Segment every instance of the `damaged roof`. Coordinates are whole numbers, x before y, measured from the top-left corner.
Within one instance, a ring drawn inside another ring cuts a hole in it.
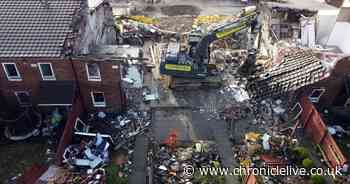
[[[91,49],[90,53],[85,55],[78,55],[73,58],[78,59],[86,59],[94,61],[103,61],[107,60],[114,61],[120,61],[124,59],[128,58],[136,60],[142,60],[142,58],[140,58],[141,47],[126,45],[98,45]]]
[[[321,60],[317,57],[313,51],[300,49],[295,48],[287,51],[284,53],[281,59],[281,62],[274,67],[258,75],[251,76],[247,89],[250,97],[257,99],[262,99],[279,95],[284,94],[290,91],[294,91],[300,88],[314,83],[319,81],[323,79],[327,76],[328,72],[327,68],[322,64]]]
[[[0,57],[60,57],[63,51],[64,42],[68,34],[72,32],[71,25],[74,15],[78,8],[80,7],[82,0],[0,0]]]

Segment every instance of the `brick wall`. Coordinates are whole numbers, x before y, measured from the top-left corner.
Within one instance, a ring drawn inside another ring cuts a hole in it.
[[[108,109],[118,110],[122,110],[122,107],[124,103],[124,99],[121,90],[121,81],[120,68],[119,63],[115,63],[108,61],[97,61],[99,62],[87,61],[76,60],[73,62],[78,76],[78,81],[81,88],[81,93],[88,110],[93,110],[100,109],[93,107],[91,96],[91,92],[103,92],[106,100],[106,105]],[[86,63],[97,63],[99,67],[101,75],[102,81],[88,81],[86,69]]]
[[[1,90],[0,88],[2,94],[5,98],[10,107],[14,107],[17,105],[17,101],[16,97],[14,93],[16,91],[28,91],[32,97],[36,97],[38,95],[39,83],[42,79],[37,63],[43,62],[47,62],[51,63],[57,80],[70,80],[74,79],[74,75],[72,74],[70,65],[66,65],[68,61],[61,59],[55,59],[57,60],[49,59],[35,59],[31,60],[27,59],[13,59],[9,60],[1,60],[0,62],[10,62],[16,63],[16,65],[22,78],[22,81],[9,81],[1,64],[0,69],[0,78]],[[36,103],[36,99],[32,98],[34,104]]]
[[[301,98],[300,103],[303,109],[300,119],[302,123],[306,133],[311,136],[312,140],[315,144],[319,144],[324,152],[327,159],[330,163],[332,167],[334,167],[345,164],[347,162],[347,158],[343,154],[341,150],[331,135],[328,133],[327,128],[319,113],[313,105],[305,96]]]
[[[80,96],[78,91],[76,91],[76,93],[71,111],[69,113],[65,127],[64,131],[60,139],[56,154],[56,164],[60,165],[63,159],[63,157],[62,156],[66,148],[72,141],[73,131],[76,119],[85,111],[82,98]]]
[[[245,178],[243,183],[246,184],[257,184],[258,183],[255,175],[251,174],[251,175],[246,176],[246,178]]]
[[[36,104],[36,98],[39,93],[39,84],[42,79],[39,68],[36,64],[42,62],[47,62],[52,64],[53,70],[57,81],[68,80],[75,81],[75,74],[71,62],[67,59],[34,59],[14,59],[8,60],[0,59],[0,63],[5,62],[15,62],[23,81],[9,81],[6,76],[2,64],[0,67],[0,92],[10,107],[15,108],[18,104],[14,91],[28,91],[32,98],[33,104]],[[84,104],[88,110],[96,110],[97,108],[93,107],[91,95],[91,91],[104,92],[105,94],[107,108],[115,110],[121,110],[123,102],[122,93],[120,87],[120,73],[119,69],[113,69],[112,66],[119,65],[108,61],[98,61],[102,79],[100,82],[88,81],[85,66],[86,63],[91,61],[84,61],[81,60],[72,62],[77,75],[78,83]]]

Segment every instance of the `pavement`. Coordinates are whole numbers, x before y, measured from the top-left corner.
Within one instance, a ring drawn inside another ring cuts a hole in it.
[[[177,129],[179,133],[179,141],[187,141],[206,140],[213,141],[217,144],[220,155],[222,159],[223,166],[232,168],[239,166],[233,157],[231,142],[229,140],[229,133],[227,125],[225,121],[213,117],[212,114],[216,112],[220,101],[216,94],[216,90],[204,90],[206,91],[199,90],[182,92],[178,93],[170,90],[166,91],[161,90],[162,98],[159,105],[166,104],[167,109],[157,108],[155,111],[155,117],[152,126],[153,135],[157,141],[164,141],[164,140],[172,129]],[[226,183],[235,184],[241,183],[238,177],[232,176],[226,176]],[[199,109],[201,108],[205,108],[204,112]],[[173,108],[169,108],[172,104]],[[187,107],[189,108],[182,108]]]
[[[133,169],[131,174],[129,177],[129,184],[144,184],[146,180],[146,171],[147,163],[146,158],[148,147],[147,149],[148,141],[147,136],[145,135],[141,135],[136,137],[135,148],[133,158]]]

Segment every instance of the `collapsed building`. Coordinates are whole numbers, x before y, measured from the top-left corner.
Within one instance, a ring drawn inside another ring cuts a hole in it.
[[[256,59],[260,68],[242,77],[237,70],[246,60],[248,51],[230,52],[230,48],[237,48],[237,42],[245,42],[239,39],[233,39],[213,44],[213,58],[223,61],[216,63],[223,65],[224,85],[215,95],[225,98],[224,104],[220,104],[220,109],[209,103],[199,111],[212,114],[211,119],[225,119],[228,123],[234,145],[234,157],[245,166],[279,165],[284,166],[291,162],[300,165],[304,158],[294,158],[293,154],[297,155],[303,138],[295,138],[300,133],[306,137],[310,135],[315,144],[319,145],[321,155],[329,167],[346,166],[348,159],[346,151],[349,147],[346,121],[349,103],[347,59],[338,59],[347,48],[337,42],[333,48],[325,41],[332,37],[333,31],[317,29],[329,19],[337,21],[333,16],[322,19],[319,12],[314,9],[296,7],[297,1],[292,1],[286,4],[272,3],[263,3],[261,39],[258,44],[261,52]],[[94,3],[87,10],[88,16],[78,18],[71,21],[90,20],[89,16],[100,15],[96,22],[85,21],[86,30],[71,33],[74,35],[80,33],[82,37],[68,37],[71,42],[67,43],[68,61],[62,60],[61,64],[70,68],[56,68],[56,64],[36,63],[42,78],[37,104],[44,107],[50,106],[46,111],[49,115],[44,121],[53,126],[63,122],[60,126],[62,131],[56,137],[57,145],[56,164],[64,167],[51,166],[38,180],[42,182],[68,182],[75,178],[80,182],[86,181],[103,183],[102,179],[109,178],[109,172],[114,172],[111,178],[123,181],[130,175],[132,168],[135,136],[147,131],[150,121],[148,112],[140,111],[141,101],[148,101],[160,98],[156,92],[146,89],[143,83],[147,69],[155,67],[157,71],[153,71],[153,76],[163,82],[158,69],[162,55],[157,41],[163,39],[167,41],[173,39],[182,28],[191,29],[193,17],[167,17],[168,25],[162,25],[164,29],[155,26],[154,20],[141,16],[132,16],[129,20],[117,19],[117,25],[111,24],[110,4],[100,1],[88,1]],[[175,156],[180,155],[165,146],[152,151],[157,154],[152,174],[157,182],[163,183],[167,181],[180,182],[190,182],[189,178],[177,178],[183,169],[179,167],[179,160],[186,165],[186,162],[213,166],[219,161],[216,151],[208,153],[194,148],[179,148],[183,154],[191,153],[187,159],[181,160]],[[4,64],[4,71],[9,81],[6,90],[12,91],[12,82],[26,82],[31,75],[21,75],[22,69],[17,70],[17,64],[22,67],[27,67],[27,59],[24,63]],[[110,45],[119,42],[115,35],[122,37],[122,43],[144,44],[147,39],[152,40],[152,46],[146,47],[151,62],[144,58],[142,47]],[[307,178],[296,177],[292,178],[274,178],[266,177],[265,181],[277,183],[283,181],[294,183],[298,181],[307,182]],[[113,6],[113,15],[130,14],[129,5]],[[15,93],[19,103],[28,101],[28,95]],[[64,75],[72,75],[74,80],[68,84],[62,80]],[[257,178],[248,175],[243,182],[254,183]],[[102,33],[105,29],[97,25],[107,26],[112,33],[108,36]],[[175,21],[188,20],[188,25],[176,26]],[[232,132],[235,127],[241,126],[247,128],[239,132]],[[119,23],[123,25],[124,32],[118,32]],[[116,149],[122,153],[114,157]],[[323,52],[331,47],[332,52]],[[165,29],[172,26],[175,31]],[[43,81],[49,77],[54,81]],[[106,12],[99,12],[101,6]],[[228,50],[220,50],[224,45]],[[62,105],[68,108],[55,108]],[[72,69],[76,75],[69,74]],[[244,125],[238,123],[244,119]],[[104,170],[105,165],[112,166]],[[59,58],[66,58],[64,53]],[[219,16],[214,20],[222,20]],[[4,100],[12,99],[5,96]],[[90,28],[98,26],[96,30]],[[330,7],[322,5],[325,9]]]

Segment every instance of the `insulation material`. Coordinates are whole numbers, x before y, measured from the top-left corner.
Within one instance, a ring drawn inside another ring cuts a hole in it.
[[[336,22],[337,16],[339,12],[339,10],[320,10],[319,12],[318,10],[317,21],[317,26],[316,31],[317,29],[316,38],[316,43],[318,44],[325,45],[327,42],[331,34],[333,28]]]
[[[129,67],[128,66],[127,73],[126,78],[127,78],[133,81],[132,86],[134,88],[142,88],[143,86],[143,76],[142,72],[140,72],[137,66],[133,65]]]
[[[333,31],[327,44],[327,45],[331,46],[335,46],[339,47],[344,54],[349,54],[350,52],[350,44],[349,46],[350,40],[350,35],[348,34],[350,27],[350,23],[346,22],[337,22],[334,27]]]
[[[301,23],[301,39],[302,45],[306,46],[310,48],[315,48],[315,38],[316,40],[315,31],[315,18],[311,17],[312,18],[303,17],[305,18],[301,18],[300,25]]]
[[[94,9],[100,5],[103,1],[104,0],[88,0],[87,3],[88,1],[88,6],[90,9]]]

